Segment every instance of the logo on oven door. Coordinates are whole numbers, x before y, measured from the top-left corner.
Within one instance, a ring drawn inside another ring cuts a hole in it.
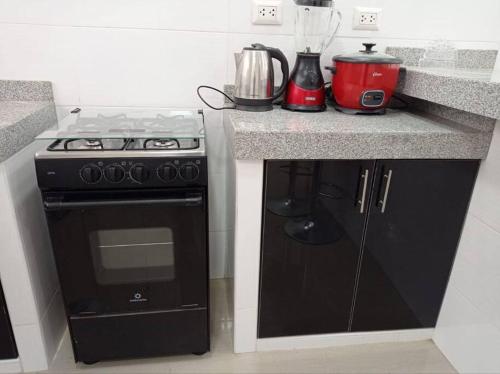
[[[149,300],[143,296],[141,292],[136,292],[132,295],[134,296],[128,301],[131,303],[143,302],[147,302]]]

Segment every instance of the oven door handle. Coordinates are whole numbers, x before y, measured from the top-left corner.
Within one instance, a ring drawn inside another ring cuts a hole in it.
[[[183,198],[148,199],[117,200],[78,201],[74,202],[52,201],[44,201],[44,207],[46,211],[74,209],[98,207],[128,206],[149,205],[153,205],[160,204],[174,206],[189,206],[187,207],[200,206],[203,204],[203,199],[201,195],[199,196],[195,196]]]

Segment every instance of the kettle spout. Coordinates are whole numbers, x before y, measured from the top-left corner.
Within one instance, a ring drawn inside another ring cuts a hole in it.
[[[242,53],[234,53],[235,62],[236,66],[236,68],[237,70],[241,62],[243,55]]]

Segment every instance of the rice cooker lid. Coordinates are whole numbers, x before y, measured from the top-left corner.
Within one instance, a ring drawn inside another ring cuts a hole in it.
[[[363,43],[363,46],[365,46],[365,50],[361,50],[357,53],[342,55],[338,55],[333,57],[333,61],[338,62],[360,63],[381,64],[401,64],[403,63],[402,59],[392,56],[387,54],[379,53],[372,48],[377,44],[373,43]]]

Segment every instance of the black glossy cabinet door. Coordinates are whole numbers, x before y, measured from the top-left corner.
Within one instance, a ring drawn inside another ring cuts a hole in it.
[[[452,266],[480,161],[426,160],[392,160],[388,161],[377,161],[376,171],[364,246],[358,287],[353,316],[352,331],[369,331],[434,327],[439,313]]]
[[[10,359],[18,357],[17,351],[8,314],[2,288],[0,283],[0,359]]]
[[[375,161],[267,161],[266,165],[261,268],[260,300],[258,334],[260,338],[348,331],[354,293],[356,275],[368,205],[371,182]]]

